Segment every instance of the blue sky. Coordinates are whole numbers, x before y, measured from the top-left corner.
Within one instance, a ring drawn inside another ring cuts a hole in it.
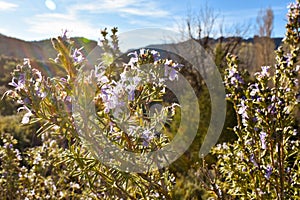
[[[284,36],[285,17],[290,0],[251,0],[246,1],[238,0],[185,0],[84,0],[0,0],[0,33],[10,36],[26,40],[35,40],[46,39],[60,35],[64,29],[69,29],[69,36],[83,36],[97,41],[100,36],[100,29],[106,27],[110,28],[114,26],[119,27],[120,33],[136,29],[151,28],[160,28],[177,32],[179,31],[184,19],[188,13],[195,13],[206,4],[213,9],[219,17],[214,27],[218,27],[220,23],[228,30],[236,24],[253,24],[245,37],[251,37],[257,32],[254,25],[259,10],[270,7],[273,9],[275,16],[273,36],[280,37]],[[152,37],[159,37],[154,35]]]

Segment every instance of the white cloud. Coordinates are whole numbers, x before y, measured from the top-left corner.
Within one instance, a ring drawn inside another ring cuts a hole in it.
[[[41,35],[48,38],[50,34],[52,36],[50,37],[55,37],[61,34],[63,30],[67,30],[69,31],[71,36],[82,36],[87,37],[93,39],[97,39],[99,35],[99,28],[97,28],[93,27],[90,23],[83,20],[78,20],[77,16],[73,14],[55,14],[50,13],[52,14],[42,14],[36,15],[32,18],[31,19],[27,19],[27,23],[29,24],[28,29],[30,32]]]
[[[10,10],[8,11],[14,10],[19,6],[16,4],[11,3],[3,1],[0,1],[0,11],[5,11]]]
[[[166,10],[161,9],[157,3],[145,0],[126,0],[128,1],[120,0],[100,0],[96,1],[93,1],[88,3],[86,2],[81,4],[77,4],[73,6],[70,7],[70,9],[76,12],[77,11],[88,11],[96,13],[109,13],[113,12],[117,13],[121,15],[123,14],[141,16],[150,16],[155,18],[168,16],[169,12]]]
[[[147,10],[143,10],[135,8],[124,8],[119,10],[122,12],[130,15],[144,16],[161,17],[167,16],[168,14],[168,12],[161,10],[155,10],[151,9]]]
[[[131,24],[147,26],[157,26],[157,24],[153,23],[152,16],[157,18],[161,17],[165,17],[169,15],[168,11],[159,8],[157,3],[144,0],[96,0],[98,1],[79,3],[66,7],[66,12],[62,14],[56,13],[50,13],[38,14],[26,19],[26,23],[28,24],[28,31],[48,38],[50,33],[52,37],[61,34],[62,30],[66,29],[70,31],[70,35],[75,36],[83,36],[92,39],[96,39],[100,36],[99,29],[105,27],[110,28],[112,25],[105,24],[101,24],[101,27],[95,27],[95,22],[89,21],[90,20],[95,20],[95,14],[115,14],[122,18],[125,18],[127,24]],[[140,16],[151,17],[148,21],[146,18],[140,19]],[[90,16],[85,18],[82,16]]]

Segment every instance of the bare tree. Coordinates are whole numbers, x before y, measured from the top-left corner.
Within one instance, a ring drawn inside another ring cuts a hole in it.
[[[209,39],[214,36],[213,32],[215,27],[215,23],[218,18],[219,14],[214,11],[214,9],[210,8],[206,2],[205,6],[200,8],[197,13],[192,13],[190,10],[189,12],[186,19],[185,20],[185,24],[187,29],[188,37],[196,41],[206,50],[211,50],[209,43]]]
[[[274,14],[272,9],[270,8],[265,9],[267,10],[260,10],[259,12],[256,20],[258,27],[259,36],[264,37],[271,37],[272,35],[273,28]]]
[[[220,13],[215,11],[213,8],[209,7],[207,3],[202,7],[198,11],[193,13],[190,10],[184,22],[186,25],[181,27],[183,33],[188,36],[188,38],[193,40],[199,43],[214,59],[216,64],[219,68],[223,68],[226,64],[226,60],[225,58],[228,53],[233,53],[237,54],[244,35],[248,32],[250,25],[245,26],[245,25],[236,24],[230,29],[225,30],[224,25],[224,19],[220,18]],[[206,69],[203,69],[203,74],[206,74]],[[219,25],[219,27],[216,26]],[[218,37],[218,39],[215,38]]]
[[[275,44],[272,38],[271,38],[273,30],[273,26],[274,16],[273,11],[270,7],[265,10],[260,10],[257,17],[258,34],[259,35],[254,37],[255,59],[256,57],[256,67],[259,67],[265,65],[270,65],[274,64],[274,54]]]

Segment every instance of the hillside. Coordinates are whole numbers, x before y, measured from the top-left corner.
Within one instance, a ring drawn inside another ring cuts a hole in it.
[[[61,70],[54,66],[56,65],[50,62],[49,58],[56,58],[56,52],[52,46],[51,39],[47,39],[39,41],[26,41],[10,37],[0,34],[0,59],[1,57],[0,69],[3,73],[7,73],[10,70],[6,63],[11,63],[10,59],[15,59],[16,63],[20,63],[25,58],[29,58],[32,60],[32,64],[48,75],[51,76]],[[221,37],[216,39],[212,38],[203,38],[199,43],[208,45],[212,53],[214,51],[219,43],[224,44],[223,49],[227,49],[226,44],[229,44],[233,41],[238,41],[238,47],[233,50],[235,51],[227,51],[238,55],[242,62],[241,66],[248,69],[250,71],[255,71],[255,67],[261,64],[257,64],[256,57],[258,52],[256,48],[257,44],[263,42],[264,38],[260,38],[257,36],[253,36],[255,37],[246,39],[237,37],[227,37],[229,38]],[[90,64],[94,64],[99,62],[98,58],[99,58],[102,52],[102,48],[98,46],[96,41],[91,40],[81,37],[75,37],[70,39],[74,42],[76,48],[84,47],[82,51],[84,56],[88,58]],[[155,44],[147,46],[147,48],[154,48],[161,52],[162,56],[168,57],[167,53],[160,50],[169,48],[174,45],[178,47],[184,45],[187,41],[186,42],[174,44]],[[281,44],[282,38],[272,38],[274,45],[272,48],[277,48]],[[224,57],[227,52],[225,52],[221,59],[224,61]],[[214,61],[218,64],[217,60]]]
[[[51,40],[50,39],[38,41],[33,41],[31,42],[18,39],[10,37],[0,34],[0,56],[12,57],[18,59],[29,58],[38,60],[43,61],[47,61],[49,57],[50,58],[54,58],[56,57],[56,53],[52,46]],[[84,50],[85,55],[97,46],[97,42],[92,40],[87,39],[82,37],[71,38],[75,43],[76,48],[84,47],[85,51]]]
[[[48,58],[52,58],[56,57],[56,53],[52,46],[50,39],[47,39],[39,41],[26,41],[15,38],[10,37],[0,34],[0,56],[4,56],[11,57],[19,59],[28,58],[44,61],[48,60]],[[84,54],[86,55],[94,49],[97,45],[96,41],[81,37],[75,37],[71,39],[74,41],[77,48],[84,47]],[[231,39],[222,37],[217,39],[209,38],[208,44],[215,44],[221,40],[225,42]],[[246,39],[240,38],[242,43],[253,43],[256,36],[254,38],[250,38]],[[281,43],[282,38],[272,38],[275,44],[276,49]],[[156,45],[149,45],[149,47],[153,47],[158,48],[163,44]],[[206,38],[203,39],[206,40]]]

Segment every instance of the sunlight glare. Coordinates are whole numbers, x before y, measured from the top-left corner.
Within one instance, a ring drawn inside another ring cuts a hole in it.
[[[50,10],[55,10],[56,9],[56,5],[54,1],[50,0],[46,0],[45,3],[46,7]]]

